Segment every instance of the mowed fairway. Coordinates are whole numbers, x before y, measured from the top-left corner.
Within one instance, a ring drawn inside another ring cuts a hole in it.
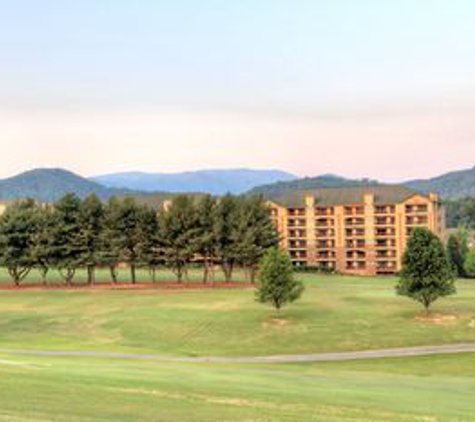
[[[254,290],[191,290],[179,291],[148,288],[135,290],[113,291],[106,290],[0,291],[0,347],[49,349],[122,351],[187,356],[251,356],[344,351],[471,342],[475,340],[475,282],[458,282],[459,295],[435,303],[433,320],[425,320],[418,305],[394,294],[395,279],[316,276],[305,276],[307,289],[301,301],[283,310],[279,318],[271,308],[254,302]]]
[[[475,421],[475,354],[310,364],[200,364],[77,357],[36,357],[0,351],[0,420],[11,421],[368,421]],[[436,302],[433,319],[420,318],[420,307],[394,294],[395,279],[304,275],[307,291],[301,301],[283,311],[279,319],[269,307],[255,303],[253,290],[166,290],[151,287],[134,290],[0,290],[0,349],[80,350],[110,352],[150,353],[171,356],[259,356],[373,349],[468,342],[475,342],[475,283],[458,282],[458,296]]]

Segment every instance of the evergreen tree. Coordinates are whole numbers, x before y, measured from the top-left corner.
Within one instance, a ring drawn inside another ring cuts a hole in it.
[[[214,232],[215,255],[220,264],[225,277],[226,282],[230,282],[232,279],[234,268],[238,260],[238,254],[236,242],[238,226],[239,202],[236,198],[230,195],[226,195],[219,200],[216,207],[213,232]]]
[[[120,206],[120,200],[116,198],[111,198],[104,209],[103,226],[98,241],[98,252],[97,254],[98,264],[109,268],[112,283],[116,284],[118,281],[118,277],[117,268],[121,259],[121,249],[122,243],[120,229],[121,231],[121,226],[119,222],[121,217]]]
[[[53,226],[51,232],[52,237],[51,241],[50,256],[50,260],[53,266],[56,267],[68,286],[70,285],[78,268],[82,265],[82,261],[85,251],[84,243],[81,236],[82,226],[82,204],[80,199],[74,194],[67,194],[55,204],[52,219]]]
[[[51,259],[53,242],[52,239],[53,235],[54,219],[52,210],[50,206],[41,206],[37,208],[37,219],[38,225],[33,242],[33,255],[35,266],[38,270],[40,272],[43,284],[46,285],[48,273],[52,264]]]
[[[271,248],[266,253],[259,266],[259,287],[256,293],[257,300],[262,303],[269,303],[278,311],[286,304],[296,301],[301,295],[304,289],[303,284],[298,280],[294,276],[292,263],[287,253],[277,248]]]
[[[132,284],[135,284],[137,279],[136,274],[137,267],[140,263],[143,245],[143,229],[142,225],[143,209],[131,198],[126,198],[122,200],[115,202],[115,211],[114,221],[115,223],[114,232],[117,237],[114,242],[120,254],[120,260],[129,265]]]
[[[409,240],[403,259],[403,267],[400,274],[400,279],[396,289],[398,294],[406,296],[423,304],[426,310],[428,311],[432,303],[439,298],[454,294],[456,290],[454,285],[453,272],[446,255],[443,244],[437,236],[426,228],[417,228]]]
[[[95,269],[99,261],[99,247],[100,237],[104,224],[104,208],[101,201],[94,195],[91,195],[82,202],[81,209],[81,218],[80,222],[81,226],[80,236],[80,240],[83,249],[82,264],[86,267],[87,271],[88,284],[93,284],[95,281]]]
[[[161,238],[163,246],[164,256],[167,264],[173,271],[176,275],[179,283],[187,274],[187,265],[193,258],[197,252],[198,246],[198,237],[199,233],[195,205],[190,197],[181,195],[174,198],[169,207],[161,212],[160,219]]]
[[[475,249],[471,249],[467,255],[466,258],[464,265],[465,272],[466,276],[470,277],[471,278],[475,278]]]
[[[207,283],[214,275],[215,247],[215,239],[214,226],[216,207],[216,200],[210,195],[205,195],[199,202],[196,207],[197,221],[197,245],[196,252],[202,257],[204,267],[203,282]]]
[[[455,274],[459,277],[463,277],[466,275],[464,266],[467,255],[469,250],[468,245],[468,234],[467,230],[463,228],[459,228],[456,233],[451,234],[448,239],[447,244],[447,257],[453,269]]]
[[[276,229],[272,221],[269,208],[261,197],[240,198],[239,202],[237,222],[237,227],[233,234],[233,241],[235,246],[238,263],[243,266],[247,273],[250,281],[254,284],[257,265],[270,247],[277,247],[279,239]]]
[[[24,278],[29,274],[35,263],[33,252],[34,239],[38,229],[37,206],[33,200],[28,200],[15,203],[8,208],[0,218],[0,261],[1,265],[6,267],[15,285],[19,286]]]
[[[149,269],[154,283],[156,282],[156,273],[157,267],[164,264],[165,260],[162,245],[161,233],[157,213],[153,207],[144,206],[141,210],[140,219],[140,229],[141,233],[138,248],[140,259]]]

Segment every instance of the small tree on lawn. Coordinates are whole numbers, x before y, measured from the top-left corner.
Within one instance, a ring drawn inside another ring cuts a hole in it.
[[[296,301],[301,295],[304,289],[303,284],[295,278],[292,264],[288,255],[283,251],[277,248],[270,248],[262,259],[259,267],[258,278],[260,285],[256,293],[257,300],[262,303],[269,303],[278,311],[286,304]]]
[[[403,258],[403,267],[400,274],[400,279],[396,289],[399,295],[406,296],[423,304],[427,312],[429,311],[431,304],[439,298],[454,294],[456,291],[454,284],[453,271],[449,263],[442,243],[438,237],[426,228],[416,228],[408,243],[406,251]]]
[[[475,278],[475,249],[471,249],[468,254],[465,261],[465,267],[464,265],[466,275],[471,278]]]

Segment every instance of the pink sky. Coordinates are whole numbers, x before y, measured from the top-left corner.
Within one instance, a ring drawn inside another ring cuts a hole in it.
[[[369,177],[390,181],[433,176],[448,171],[475,166],[475,107],[460,104],[456,106],[431,109],[419,107],[407,108],[377,107],[363,111],[356,109],[296,114],[285,110],[252,113],[235,111],[216,112],[168,111],[116,111],[75,112],[71,111],[17,112],[0,112],[0,135],[2,151],[0,159],[0,177],[6,177],[30,168],[41,167],[63,167],[84,175],[134,170],[157,172],[172,172],[208,168],[248,167],[257,168],[279,168],[301,176],[333,173],[351,177]]]

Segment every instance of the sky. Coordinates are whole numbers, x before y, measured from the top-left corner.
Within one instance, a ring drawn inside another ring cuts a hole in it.
[[[122,171],[174,172],[210,168],[278,168],[301,176],[331,173],[351,177],[368,177],[391,181],[431,176],[475,166],[475,0],[241,0],[232,2],[224,0],[69,0],[0,0],[0,178],[35,167],[63,167],[87,176]]]

